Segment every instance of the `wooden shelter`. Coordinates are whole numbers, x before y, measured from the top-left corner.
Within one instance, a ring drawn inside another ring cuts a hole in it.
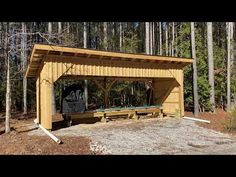
[[[77,76],[75,77],[86,79],[92,79],[105,91],[111,87],[111,83],[106,86],[101,86],[98,81],[101,79],[128,80],[137,80],[152,81],[153,97],[154,103],[162,105],[164,113],[169,114],[175,114],[178,110],[183,117],[184,113],[184,105],[183,82],[183,67],[192,63],[192,59],[187,58],[183,58],[160,56],[155,56],[140,54],[121,53],[86,49],[63,47],[59,46],[35,44],[32,50],[28,67],[26,73],[26,77],[32,77],[36,78],[36,89],[37,111],[37,119],[42,126],[47,129],[52,129],[52,91],[53,83],[59,79],[59,78]]]

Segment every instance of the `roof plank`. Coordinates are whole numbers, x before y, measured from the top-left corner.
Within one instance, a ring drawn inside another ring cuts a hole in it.
[[[65,47],[61,46],[47,45],[39,44],[35,44],[32,50],[28,66],[25,77],[31,76],[31,70],[35,70],[36,66],[39,69],[42,64],[45,58],[46,58],[53,55],[55,59],[63,57],[66,59],[67,58],[72,58],[79,59],[81,55],[84,58],[88,58],[102,60],[120,60],[126,62],[126,61],[141,62],[145,62],[162,63],[165,65],[175,66],[178,65],[178,67],[183,66],[183,67],[193,62],[193,59],[189,58],[182,58],[166,56],[158,56],[142,54],[124,53],[118,52],[104,51],[88,49],[76,48]]]

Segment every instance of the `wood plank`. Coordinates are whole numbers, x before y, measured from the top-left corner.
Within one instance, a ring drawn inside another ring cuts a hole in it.
[[[40,78],[38,77],[36,81],[36,111],[37,115],[36,113],[37,121],[39,123],[41,123],[40,116],[41,118],[40,113]]]
[[[181,102],[177,101],[172,102],[170,101],[166,101],[163,103],[168,104],[179,104]]]
[[[194,61],[190,58],[182,58],[166,56],[157,56],[141,54],[123,53],[119,52],[101,51],[88,49],[74,48],[65,47],[49,45],[35,44],[34,47],[36,49],[54,51],[61,51],[71,53],[80,53],[88,55],[96,55],[100,56],[101,55],[105,57],[117,57],[135,59],[135,58],[140,59],[158,60],[171,61],[175,61],[191,63]]]
[[[106,115],[109,116],[118,116],[125,115],[134,114],[134,111],[129,111],[131,110],[127,111],[118,111],[106,112]]]
[[[71,118],[71,120],[77,119],[90,118],[103,117],[104,113],[102,112],[84,112],[86,113],[82,113],[70,114],[72,115],[68,114]]]
[[[122,77],[126,77],[124,76],[131,77],[174,77],[172,73],[170,72],[165,72],[169,70],[163,69],[161,69],[159,65],[154,65],[151,63],[145,63],[140,65],[140,63],[136,63],[128,61],[126,63],[119,61],[111,61],[113,62],[108,61],[100,60],[100,61],[89,58],[90,59],[82,58],[74,60],[70,57],[65,60],[65,58],[63,57],[58,56],[56,59],[56,63],[71,63],[75,64],[76,67],[80,67],[82,65],[90,68],[96,68],[98,64],[100,67],[100,71],[96,70],[95,74],[89,72],[91,71],[86,72],[90,75],[98,76],[100,74],[101,70],[105,73],[102,74],[108,76],[113,76],[110,70],[118,70],[120,71],[119,76]],[[56,58],[54,57],[56,56],[51,56],[50,54],[48,59],[43,60],[46,62],[49,62],[49,58]],[[148,69],[152,69],[150,74],[149,72],[148,74]],[[80,75],[84,75],[86,74],[80,73],[77,74]],[[146,71],[144,72],[140,72],[140,70]],[[85,72],[86,69],[81,70]]]
[[[94,80],[92,79],[98,80],[102,80],[105,78],[102,76],[87,76],[71,75],[66,75],[62,77],[62,79],[66,79],[68,78],[80,80],[86,80],[84,79],[90,80]],[[138,78],[134,77],[133,78],[131,77],[115,77],[111,76],[113,77],[109,77],[109,79],[122,81],[140,81],[147,82],[152,80],[152,78],[146,78],[136,77]]]
[[[100,111],[87,111],[83,113],[71,113],[65,114],[70,117],[71,120],[76,119],[86,118],[103,117],[123,116],[128,116],[128,118],[130,118],[137,114],[142,113],[159,113],[161,112],[161,108],[148,108],[144,109],[136,109],[130,110],[132,109],[117,110],[105,110],[104,112]]]
[[[141,54],[120,53],[116,52],[101,51],[95,50],[84,49],[72,48],[55,46],[49,45],[45,45],[35,44],[32,51],[29,64],[29,70],[33,60],[34,61],[37,60],[38,56],[56,55],[55,56],[55,58],[57,58],[56,56],[62,56],[62,54],[70,58],[76,58],[77,54],[79,56],[84,55],[85,58],[89,58],[94,57],[95,59],[98,58],[98,59],[105,58],[109,60],[114,59],[114,58],[118,60],[127,60],[135,62],[140,61],[148,62],[149,61],[153,61],[164,62],[162,61],[169,62],[173,62],[172,67],[176,63],[180,64],[181,65],[177,67],[180,67],[184,65],[187,65],[192,63],[192,59],[186,58],[169,57],[163,56],[153,56]],[[26,71],[26,77],[27,75],[28,71],[27,73]]]
[[[48,74],[46,70],[50,69],[48,67],[41,73],[40,74],[40,117],[41,125],[45,128],[51,130],[52,128],[52,80],[51,82],[49,77],[48,79]]]

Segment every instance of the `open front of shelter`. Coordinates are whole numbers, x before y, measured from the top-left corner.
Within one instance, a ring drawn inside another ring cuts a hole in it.
[[[26,77],[32,77],[36,78],[37,119],[39,123],[46,129],[52,129],[52,93],[53,83],[60,79],[72,78],[79,79],[91,79],[104,91],[105,95],[104,100],[106,106],[111,85],[118,80],[132,80],[143,81],[150,85],[152,92],[153,107],[150,107],[154,113],[156,107],[161,106],[165,114],[174,114],[179,110],[180,115],[184,117],[184,105],[183,82],[183,67],[192,63],[192,59],[186,58],[169,57],[161,56],[155,56],[140,54],[121,53],[86,49],[63,47],[59,46],[35,44],[32,51],[28,67],[26,73]],[[85,116],[89,116],[93,117],[97,115],[103,117],[107,114],[106,110],[101,111],[91,112],[86,112],[78,114],[82,117]],[[139,110],[145,112],[144,108],[134,108],[127,111],[127,115],[136,114]],[[114,110],[108,113],[111,114],[118,114],[118,110]],[[107,82],[108,78],[111,82]]]

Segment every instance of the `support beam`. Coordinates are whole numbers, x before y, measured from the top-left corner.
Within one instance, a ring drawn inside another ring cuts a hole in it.
[[[84,87],[85,101],[85,106],[87,110],[88,108],[88,80],[84,80]]]
[[[36,113],[37,118],[37,122],[40,123],[41,123],[40,116],[41,118],[40,113],[40,78],[38,77],[36,81],[36,107],[37,115]]]
[[[41,93],[41,110],[40,108],[41,121],[40,121],[42,126],[47,129],[51,130],[52,128],[52,96],[52,84],[47,82],[48,81],[43,80],[41,83],[41,88],[39,89],[44,91],[42,92]]]
[[[184,85],[183,87],[184,83],[183,76],[184,78],[183,69],[180,73],[180,78],[179,76],[180,82],[179,81],[180,87],[180,103],[181,109],[180,110],[181,116],[184,116]]]
[[[105,89],[104,92],[104,98],[105,108],[109,107],[108,106],[108,99],[109,95],[107,89],[107,81],[106,77],[104,77],[103,84],[103,88]]]
[[[51,77],[48,77],[48,73],[52,72],[51,71],[51,69],[47,64],[47,67],[44,67],[40,75],[40,110],[40,122],[42,126],[46,129],[51,130],[52,128],[52,92],[53,82]]]

